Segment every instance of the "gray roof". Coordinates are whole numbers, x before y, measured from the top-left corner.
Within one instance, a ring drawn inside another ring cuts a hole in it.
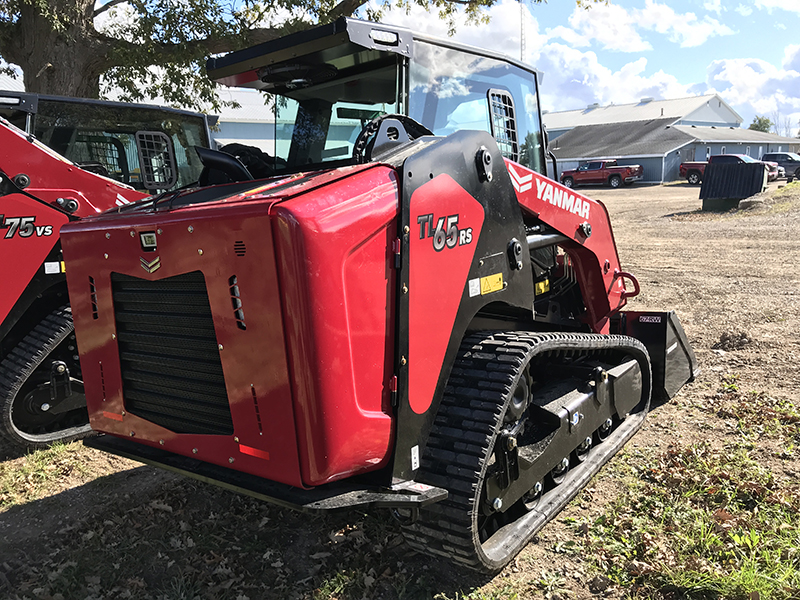
[[[677,125],[673,128],[691,136],[701,143],[710,143],[721,142],[734,143],[739,142],[743,143],[782,144],[800,144],[800,139],[779,136],[775,134],[740,128]]]
[[[548,129],[553,130],[565,129],[580,126],[669,118],[674,122],[683,118],[700,109],[712,100],[717,100],[741,123],[741,118],[735,111],[716,94],[666,100],[656,100],[644,99],[638,103],[604,106],[591,106],[583,109],[567,111],[549,112],[543,115],[543,120]]]
[[[0,74],[0,90],[20,92],[24,92],[25,91],[21,73],[16,79],[4,74]]]
[[[558,137],[551,142],[550,147],[558,159],[574,159],[598,157],[613,157],[654,155],[662,156],[693,141],[693,136],[669,125],[675,120],[672,118],[576,127]]]

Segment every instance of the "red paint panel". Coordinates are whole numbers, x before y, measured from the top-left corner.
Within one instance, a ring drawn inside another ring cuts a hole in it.
[[[614,276],[621,269],[609,216],[604,205],[523,166],[506,159],[506,165],[520,205],[556,230],[572,240],[564,245],[575,267],[588,315],[588,324],[596,333],[608,333],[610,316],[621,309],[626,302],[623,296],[624,284],[621,278]],[[591,234],[587,239],[579,230],[582,224],[588,222],[591,226]]]
[[[272,210],[284,311],[284,323],[298,426],[298,439],[304,484],[317,485],[383,466],[389,455],[393,430],[390,412],[390,388],[393,371],[395,273],[391,245],[396,236],[398,188],[394,169],[374,166],[368,169],[347,169],[348,178],[333,181],[306,194],[277,204]]]
[[[410,223],[412,228],[409,245],[409,346],[408,367],[409,403],[414,412],[422,414],[430,407],[439,377],[457,313],[466,288],[468,275],[484,219],[484,208],[448,175],[440,175],[414,191],[410,201]],[[454,227],[459,231],[451,248],[446,239],[442,245],[442,234],[437,237],[436,232],[441,221],[444,236]],[[461,244],[460,231],[470,229],[468,243]]]
[[[31,181],[26,191],[48,203],[55,204],[58,198],[71,198],[78,201],[78,208],[74,214],[81,217],[98,213],[112,207],[136,201],[149,195],[137,191],[109,178],[85,171],[15,127],[0,123],[0,147],[3,151],[0,160],[0,167],[10,178],[22,173],[28,175]]]
[[[38,270],[43,268],[44,261],[57,242],[61,226],[68,221],[66,215],[21,194],[11,194],[0,198],[0,280],[2,284],[2,293],[0,293],[0,324],[4,320],[18,299]]]
[[[107,215],[74,223],[64,228],[62,239],[67,266],[67,277],[81,358],[91,424],[95,429],[188,456],[294,486],[303,486],[298,459],[296,430],[283,331],[273,243],[268,213],[271,203],[262,201],[229,205],[209,204],[168,212]],[[116,272],[144,279],[156,280],[199,270],[204,274],[217,342],[221,345],[220,356],[233,423],[233,435],[177,434],[126,411],[123,397],[118,346],[116,340],[110,274]],[[235,274],[246,321],[246,330],[239,329],[232,304],[229,278]],[[157,252],[143,254],[138,237],[141,232],[160,230]],[[141,267],[140,258],[160,257],[161,267],[150,275]],[[88,279],[91,275],[95,282],[98,318],[93,319]],[[240,452],[240,443],[269,455],[271,460]],[[234,242],[244,242],[247,254],[237,257]],[[104,417],[103,413],[124,413],[121,423]]]

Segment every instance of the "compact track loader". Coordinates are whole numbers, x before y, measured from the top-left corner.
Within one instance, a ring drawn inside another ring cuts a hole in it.
[[[251,86],[274,93],[275,151],[264,159],[273,175],[255,182],[243,163],[226,154],[203,151],[203,182],[225,181],[164,194],[65,226],[63,244],[91,424],[103,434],[86,442],[93,446],[301,510],[379,507],[391,508],[412,547],[480,571],[497,572],[575,495],[642,425],[652,398],[667,399],[696,374],[696,360],[675,313],[623,311],[639,284],[620,264],[605,206],[548,179],[535,71],[506,57],[374,23],[343,20],[209,61],[209,76],[223,84]]]
[[[209,146],[208,128],[205,115],[161,107],[0,91],[0,278],[3,282],[0,297],[0,436],[20,447],[42,447],[56,441],[66,441],[90,434],[77,349],[68,299],[59,232],[63,224],[147,197],[153,193],[195,182],[202,168],[193,146]]]

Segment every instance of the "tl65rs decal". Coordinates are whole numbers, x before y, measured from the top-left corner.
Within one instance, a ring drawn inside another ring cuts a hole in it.
[[[453,248],[459,245],[466,245],[472,243],[472,228],[458,229],[458,214],[445,217],[441,217],[436,221],[433,213],[418,216],[417,222],[420,226],[420,238],[421,240],[427,237],[433,237],[433,248],[438,252],[446,248]]]
[[[36,226],[34,216],[26,217],[5,217],[0,214],[0,229],[4,228],[7,230],[3,238],[10,239],[17,235],[23,238],[33,237],[34,233],[37,237],[50,236],[53,234],[53,225]]]

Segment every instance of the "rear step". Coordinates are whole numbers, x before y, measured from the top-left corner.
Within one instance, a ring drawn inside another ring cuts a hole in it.
[[[109,435],[101,435],[83,441],[86,446],[170,471],[232,491],[284,507],[307,512],[346,509],[388,508],[417,509],[445,499],[448,493],[445,489],[410,481],[395,485],[390,488],[372,489],[366,484],[359,485],[353,478],[309,489],[303,489],[282,484],[244,473]]]

